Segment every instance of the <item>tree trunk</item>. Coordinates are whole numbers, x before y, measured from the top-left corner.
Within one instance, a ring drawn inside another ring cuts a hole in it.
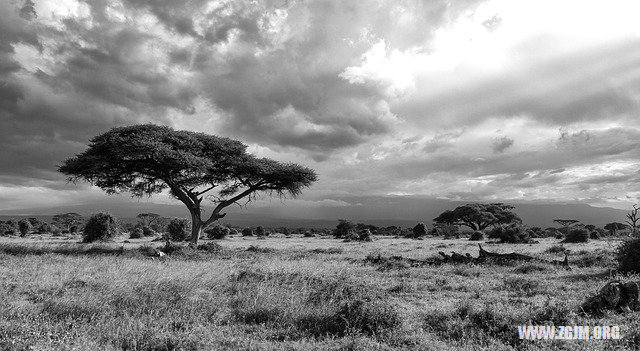
[[[197,247],[199,239],[202,233],[203,229],[204,222],[197,216],[193,214],[192,215],[192,221],[191,219],[192,226],[190,242],[190,244]]]

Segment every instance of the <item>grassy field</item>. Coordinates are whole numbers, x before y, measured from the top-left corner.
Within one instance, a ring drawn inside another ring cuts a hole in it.
[[[306,238],[294,236],[263,239],[235,237],[217,241],[223,250],[189,251],[163,258],[150,258],[137,248],[164,244],[143,239],[97,245],[77,244],[77,238],[55,239],[44,237],[36,239],[0,238],[0,350],[440,350],[491,350],[514,349],[603,350],[640,347],[640,324],[636,313],[620,314],[612,312],[598,317],[588,317],[577,313],[580,303],[610,280],[616,278],[636,280],[635,276],[615,276],[613,255],[617,242],[598,240],[585,244],[565,244],[573,271],[543,263],[516,263],[509,265],[446,264],[426,267],[380,266],[365,263],[368,254],[395,255],[421,259],[436,256],[438,251],[468,253],[477,256],[477,244],[464,239],[448,240],[429,238],[422,240],[382,237],[367,243],[348,243],[326,237]],[[518,339],[517,324],[591,325],[620,325],[622,339],[615,341],[524,341]],[[563,259],[562,249],[555,239],[542,239],[540,244],[484,244],[488,251],[527,253],[547,259]]]

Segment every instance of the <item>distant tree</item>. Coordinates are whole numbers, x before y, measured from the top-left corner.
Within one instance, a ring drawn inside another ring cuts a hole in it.
[[[634,203],[632,211],[625,216],[629,219],[626,222],[630,227],[632,231],[632,236],[637,236],[637,223],[640,218],[638,218],[638,212],[640,209],[636,203],[635,205]]]
[[[412,232],[413,235],[411,236],[414,238],[418,238],[426,235],[427,233],[427,229],[424,223],[420,222],[415,226],[413,227]]]
[[[457,207],[453,210],[447,210],[434,219],[434,223],[441,224],[462,225],[470,228],[475,231],[484,231],[487,227],[504,224],[519,223],[522,222],[518,215],[513,212],[514,207],[501,203],[484,204],[480,203],[473,203]]]
[[[61,214],[54,215],[52,219],[56,226],[66,230],[70,231],[70,227],[75,225],[75,226],[79,225],[84,221],[84,217],[77,213],[65,213]]]
[[[613,222],[606,224],[604,227],[604,229],[609,231],[611,235],[616,235],[617,231],[619,230],[623,230],[628,229],[628,226],[626,224],[617,222]]]
[[[59,171],[66,175],[70,181],[85,180],[103,189],[109,194],[127,191],[138,197],[155,194],[169,189],[171,195],[185,204],[191,215],[191,243],[196,246],[203,229],[224,216],[223,209],[243,199],[249,201],[261,192],[282,197],[295,197],[317,180],[316,173],[311,169],[292,163],[283,163],[265,158],[258,158],[246,152],[247,146],[237,140],[188,131],[176,131],[168,127],[148,124],[114,128],[92,139],[88,149],[75,157],[68,159],[59,167]],[[216,204],[209,218],[203,217],[201,204],[205,195],[216,188],[217,195],[207,195]]]
[[[570,219],[554,219],[553,222],[557,223],[564,227],[564,234],[567,235],[570,233],[570,227],[575,224],[580,222],[578,220]]]
[[[162,217],[158,214],[152,213],[141,213],[136,216],[139,220],[143,227],[150,227],[158,223]]]
[[[18,223],[18,228],[20,232],[22,237],[26,236],[27,233],[31,230],[32,226],[30,222],[26,219],[21,219]]]
[[[255,235],[259,237],[266,236],[267,234],[265,230],[262,226],[257,226],[255,230]]]

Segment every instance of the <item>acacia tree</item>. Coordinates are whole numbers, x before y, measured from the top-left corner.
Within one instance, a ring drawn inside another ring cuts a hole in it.
[[[501,203],[484,204],[480,203],[473,203],[457,207],[453,210],[448,210],[440,214],[434,221],[439,224],[449,224],[466,226],[475,231],[481,231],[493,225],[516,223],[521,223],[522,221],[518,215],[512,212],[513,206],[508,205]]]
[[[575,224],[580,222],[580,221],[572,219],[554,219],[553,222],[557,223],[564,227],[565,227],[565,235],[569,235],[570,227]]]
[[[55,224],[59,227],[63,226],[66,230],[70,230],[71,226],[76,226],[80,224],[84,221],[84,217],[77,213],[63,213],[65,214],[59,214],[55,215],[52,219]]]
[[[613,222],[606,224],[604,227],[604,229],[610,231],[611,236],[612,235],[616,235],[616,232],[619,230],[624,230],[628,228],[628,227],[626,224],[617,222]]]
[[[88,150],[65,161],[58,169],[72,181],[85,180],[112,194],[128,191],[135,197],[150,196],[168,189],[170,194],[185,204],[191,215],[191,243],[197,245],[202,229],[224,216],[223,209],[243,199],[250,201],[260,192],[283,197],[295,197],[317,180],[316,174],[312,169],[291,163],[283,163],[265,158],[258,158],[246,152],[247,146],[239,141],[227,138],[187,131],[177,131],[165,126],[147,124],[125,127],[118,127],[91,139]],[[202,201],[206,197],[212,200],[215,207],[208,217],[203,216]]]

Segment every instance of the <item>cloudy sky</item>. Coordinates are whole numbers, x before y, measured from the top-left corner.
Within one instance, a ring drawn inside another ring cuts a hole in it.
[[[344,197],[364,195],[414,195],[465,201],[573,201],[624,208],[640,199],[640,3],[636,1],[467,0],[339,1],[319,0],[225,1],[115,0],[0,0],[0,210],[104,200],[106,194],[86,184],[68,184],[55,168],[65,159],[84,150],[90,138],[113,127],[149,122],[240,139],[257,155],[301,163],[317,170],[320,179],[297,203],[301,205],[342,206]],[[162,195],[151,200],[167,201]]]

